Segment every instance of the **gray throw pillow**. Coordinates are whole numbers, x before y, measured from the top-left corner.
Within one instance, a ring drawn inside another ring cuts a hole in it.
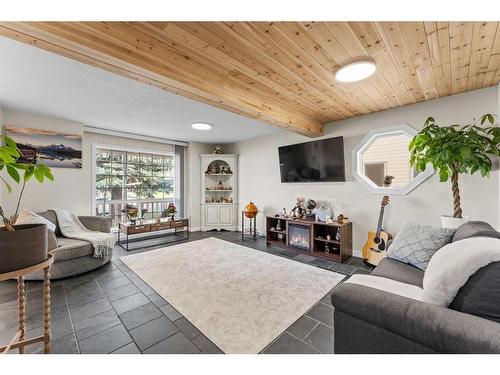
[[[438,249],[451,242],[455,231],[451,229],[436,227],[410,222],[406,222],[397,234],[387,252],[387,257],[393,259],[412,265],[420,269],[425,271],[431,258]]]
[[[471,221],[465,223],[459,227],[453,237],[452,243],[454,242],[473,237],[485,237],[500,238],[500,232],[496,231],[491,225],[485,222],[481,221]]]

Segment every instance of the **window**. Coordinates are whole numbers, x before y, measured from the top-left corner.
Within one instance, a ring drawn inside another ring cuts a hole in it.
[[[138,216],[147,219],[161,217],[169,203],[175,203],[179,211],[179,201],[176,197],[176,185],[175,162],[176,158],[173,152],[164,154],[140,152],[133,152],[111,148],[95,147],[95,214],[99,216],[106,215],[111,216],[113,221],[113,227],[117,227],[120,221],[127,221],[127,210],[137,210]]]

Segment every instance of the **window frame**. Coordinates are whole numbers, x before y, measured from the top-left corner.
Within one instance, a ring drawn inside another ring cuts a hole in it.
[[[144,203],[167,202],[171,202],[175,204],[177,195],[177,186],[176,182],[177,174],[177,167],[174,145],[168,145],[172,148],[170,152],[164,151],[141,148],[119,145],[113,145],[96,143],[92,143],[92,166],[91,170],[92,192],[92,210],[91,215],[96,217],[96,210],[97,206],[96,198],[97,188],[96,184],[97,162],[97,153],[99,149],[129,153],[141,153],[146,154],[168,156],[172,157],[173,165],[173,171],[172,175],[173,185],[173,198],[161,198],[131,199],[111,200],[107,203],[127,203],[136,204],[140,207]],[[112,228],[116,230],[117,226]]]

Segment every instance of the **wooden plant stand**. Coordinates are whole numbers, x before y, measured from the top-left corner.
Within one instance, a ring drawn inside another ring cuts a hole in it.
[[[7,354],[11,349],[18,349],[20,354],[24,354],[24,349],[26,345],[30,345],[41,341],[44,342],[44,353],[48,354],[51,350],[51,318],[50,295],[50,268],[54,260],[53,255],[49,254],[47,260],[41,263],[22,269],[0,274],[0,281],[17,278],[18,288],[18,304],[19,318],[18,331],[7,345],[0,347],[0,354]],[[25,320],[26,294],[25,289],[24,276],[28,274],[44,269],[44,285],[43,289],[44,297],[44,334],[33,338],[25,338],[26,325]]]

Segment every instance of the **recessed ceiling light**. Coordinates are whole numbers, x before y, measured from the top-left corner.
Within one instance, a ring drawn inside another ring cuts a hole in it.
[[[353,82],[362,80],[372,75],[376,70],[376,66],[374,62],[370,61],[360,61],[351,63],[342,67],[335,73],[335,77],[338,81],[343,82]]]
[[[212,127],[212,125],[205,123],[195,123],[191,125],[192,127],[193,128],[197,130],[210,130]]]

